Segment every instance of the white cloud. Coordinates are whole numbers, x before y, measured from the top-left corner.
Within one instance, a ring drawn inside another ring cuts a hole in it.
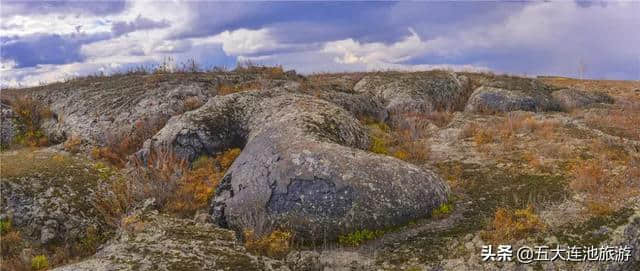
[[[421,55],[427,52],[429,48],[428,42],[423,42],[417,33],[413,29],[409,28],[410,35],[404,39],[390,45],[375,42],[371,43],[360,43],[351,39],[337,41],[327,42],[323,48],[323,52],[339,55],[333,59],[338,63],[349,64],[361,63],[369,65],[373,64],[390,63],[399,63]]]
[[[241,29],[230,31],[225,31],[214,36],[202,38],[193,38],[194,45],[200,45],[210,43],[217,43],[222,44],[222,47],[226,54],[239,56],[255,54],[260,52],[276,50],[286,48],[288,45],[281,44],[271,35],[269,29],[264,28],[259,30]]]

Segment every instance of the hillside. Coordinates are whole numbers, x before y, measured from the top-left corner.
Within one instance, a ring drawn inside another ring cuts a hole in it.
[[[568,261],[544,261],[526,265],[511,262],[481,261],[482,245],[546,246],[640,246],[640,81],[581,80],[556,77],[531,78],[491,74],[442,71],[317,74],[304,76],[275,67],[246,67],[232,71],[161,73],[138,73],[88,77],[31,88],[3,90],[0,164],[2,252],[2,271],[53,268],[57,270],[606,270],[640,270],[640,251],[635,249],[627,262]]]

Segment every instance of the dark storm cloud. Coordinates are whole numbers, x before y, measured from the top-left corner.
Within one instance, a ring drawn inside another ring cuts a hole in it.
[[[382,26],[388,21],[388,10],[395,4],[388,2],[259,2],[248,3],[244,2],[197,2],[190,4],[195,15],[189,20],[189,28],[173,35],[174,39],[208,36],[216,34],[226,30],[233,30],[241,28],[256,29],[275,26],[278,36],[292,42],[325,41],[350,37],[360,39],[368,36],[370,40],[393,35],[393,29],[386,29]],[[286,27],[285,31],[277,31],[281,27]],[[399,34],[392,38],[400,38]],[[382,34],[381,29],[387,32]]]

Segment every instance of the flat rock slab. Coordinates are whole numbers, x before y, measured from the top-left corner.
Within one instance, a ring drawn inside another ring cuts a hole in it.
[[[269,258],[256,256],[249,253],[237,242],[234,231],[217,228],[208,223],[197,223],[191,220],[173,218],[166,215],[159,215],[155,210],[138,216],[130,216],[126,229],[119,233],[117,237],[105,245],[100,251],[90,258],[81,262],[53,269],[60,271],[84,271],[131,270],[243,270],[251,271],[276,270],[284,271],[289,269],[284,263]]]

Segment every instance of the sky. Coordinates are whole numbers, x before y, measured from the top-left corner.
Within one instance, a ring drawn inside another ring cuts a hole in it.
[[[455,70],[486,71],[530,76],[553,75],[605,79],[640,79],[640,1],[593,2],[575,1],[549,2],[444,1],[428,2],[224,2],[190,1],[71,1],[41,2],[0,0],[0,85],[13,87],[38,85],[84,75],[122,71],[135,66],[157,64],[170,57],[177,64],[194,58],[202,67],[218,66],[232,68],[239,62],[249,61],[264,65],[279,65],[302,73],[383,70],[425,70],[439,68]]]

